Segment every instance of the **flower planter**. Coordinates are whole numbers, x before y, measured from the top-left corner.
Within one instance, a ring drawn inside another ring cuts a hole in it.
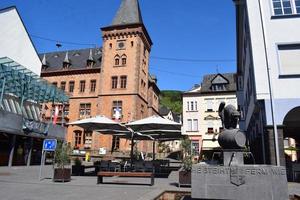
[[[69,168],[55,168],[54,170],[54,174],[53,181],[56,182],[69,182],[71,179],[71,169]]]
[[[82,165],[73,165],[72,168],[72,176],[84,176],[85,167]]]
[[[179,187],[182,186],[191,186],[191,171],[179,171]]]

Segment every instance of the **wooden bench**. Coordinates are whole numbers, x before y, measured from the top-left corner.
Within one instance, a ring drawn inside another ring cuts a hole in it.
[[[101,171],[97,173],[97,184],[103,183],[103,177],[111,177],[115,176],[122,177],[140,177],[151,178],[151,182],[150,184],[151,186],[154,185],[154,174],[151,172],[113,172],[105,171]]]

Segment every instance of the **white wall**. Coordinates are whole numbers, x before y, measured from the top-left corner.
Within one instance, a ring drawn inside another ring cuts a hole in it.
[[[7,9],[0,11],[0,57],[8,57],[30,70],[36,74],[40,76],[41,68],[41,62],[34,47],[18,14],[16,9],[12,7],[12,8]]]
[[[300,17],[292,18],[283,18],[271,19],[272,15],[273,15],[272,0],[259,0],[261,3],[264,29],[266,41],[268,61],[274,91],[273,89],[274,98],[280,99],[283,98],[300,98],[299,88],[300,84],[299,78],[279,78],[280,73],[279,68],[279,62],[277,48],[277,44],[291,44],[300,43]],[[267,80],[267,73],[263,41],[263,32],[262,32],[258,0],[247,0],[251,36],[255,75],[258,99],[269,99]]]

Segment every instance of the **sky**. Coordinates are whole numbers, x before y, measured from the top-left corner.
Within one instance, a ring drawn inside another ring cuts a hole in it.
[[[150,73],[156,75],[158,79],[158,85],[161,90],[177,90],[186,91],[192,88],[196,84],[200,84],[204,74],[235,72],[236,68],[236,50],[235,9],[233,0],[139,0],[144,23],[154,44],[153,44],[150,56]],[[110,25],[120,5],[121,0],[9,0],[0,0],[0,9],[10,6],[15,5],[19,12],[38,52],[39,53],[57,51],[56,42],[63,44],[60,50],[67,50],[102,46],[102,41],[100,28]]]

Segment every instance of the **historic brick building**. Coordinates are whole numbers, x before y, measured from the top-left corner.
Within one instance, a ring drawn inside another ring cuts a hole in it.
[[[138,2],[137,0],[123,0],[121,5],[111,25],[103,28],[102,29],[103,48],[82,49],[76,50],[45,53],[40,55],[43,64],[42,69],[42,77],[48,80],[62,89],[70,93],[70,98],[69,105],[60,106],[60,110],[64,106],[64,112],[60,111],[60,116],[58,123],[62,121],[74,121],[83,118],[99,115],[103,115],[122,122],[127,122],[147,117],[158,113],[158,102],[159,90],[156,84],[157,79],[149,74],[149,58],[152,42],[150,37],[143,23]],[[109,151],[113,147],[122,151],[129,150],[129,141],[99,134],[87,132],[76,126],[73,127],[69,126],[66,138],[73,146],[82,149],[86,149],[99,150],[99,148],[104,147]],[[145,142],[140,142],[139,145],[140,150],[147,151],[151,151],[151,146]],[[51,109],[47,110],[45,116],[49,118]]]

